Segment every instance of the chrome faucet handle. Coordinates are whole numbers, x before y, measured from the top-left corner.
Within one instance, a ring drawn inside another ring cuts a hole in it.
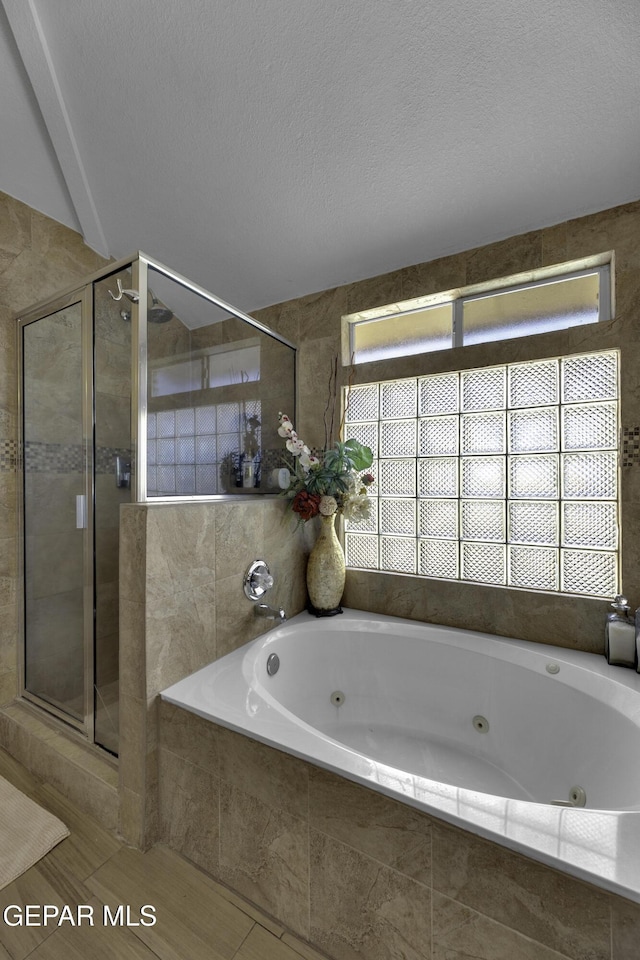
[[[259,600],[274,584],[274,580],[265,561],[261,560],[256,560],[250,566],[246,572],[244,578],[243,586],[244,592],[247,598],[253,601]]]
[[[265,592],[273,587],[274,583],[274,579],[271,574],[258,570],[253,575],[252,579],[254,586],[261,589]]]

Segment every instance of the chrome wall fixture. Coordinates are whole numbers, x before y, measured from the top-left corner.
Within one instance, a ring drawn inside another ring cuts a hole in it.
[[[243,587],[245,595],[250,601],[258,601],[274,584],[274,579],[269,570],[268,566],[264,560],[255,560],[247,570],[244,577]]]
[[[121,279],[117,278],[118,295],[117,296],[110,290],[108,291],[110,296],[115,301],[121,301],[124,294],[132,303],[138,303],[140,299],[139,291],[132,289],[123,289]]]

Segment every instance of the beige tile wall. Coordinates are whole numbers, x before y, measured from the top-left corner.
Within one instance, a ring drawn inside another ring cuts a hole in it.
[[[299,345],[299,384],[298,431],[309,444],[321,446],[324,441],[322,414],[332,360],[341,350],[341,315],[612,250],[615,254],[616,311],[614,320],[530,338],[473,346],[391,361],[366,364],[356,368],[353,382],[366,382],[607,348],[621,348],[622,425],[640,426],[640,392],[637,387],[640,364],[640,201],[630,204],[384,275],[283,303],[255,312],[255,316]],[[347,571],[345,604],[354,607],[597,652],[603,651],[603,628],[608,602],[384,573]],[[637,532],[640,513],[640,462],[622,468],[622,588],[633,606],[640,606],[640,550]],[[341,368],[343,384],[348,370]]]
[[[337,960],[404,958],[408,960],[560,960],[636,960],[640,935],[640,905],[601,890],[423,814],[407,806],[167,704],[158,701],[159,835],[165,842]]]
[[[120,754],[121,832],[130,842],[143,847],[154,841],[158,830],[157,788],[158,784],[157,730],[155,704],[159,691],[269,629],[270,623],[255,616],[254,604],[243,595],[243,575],[253,559],[266,559],[276,583],[266,598],[274,606],[283,606],[289,617],[303,610],[305,602],[304,576],[310,533],[298,527],[284,500],[271,497],[181,504],[128,504],[121,509],[121,554],[120,577],[121,619]],[[202,826],[195,822],[192,827],[198,834]]]

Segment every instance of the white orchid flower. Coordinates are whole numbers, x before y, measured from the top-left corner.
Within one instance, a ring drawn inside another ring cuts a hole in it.
[[[304,453],[309,455],[310,451],[309,448],[305,445],[303,441],[299,439],[294,431],[286,442],[287,449],[295,456],[299,456]]]
[[[281,424],[278,429],[278,433],[280,437],[286,438],[290,437],[294,433],[295,433],[292,421],[285,415],[282,415],[281,420]]]

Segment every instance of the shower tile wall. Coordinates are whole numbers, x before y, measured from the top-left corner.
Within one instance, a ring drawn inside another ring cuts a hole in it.
[[[16,483],[17,453],[17,399],[15,323],[12,318],[17,312],[51,296],[57,292],[101,268],[106,262],[87,247],[77,233],[55,222],[5,194],[0,193],[0,705],[9,701],[16,695],[17,575],[16,558],[17,550]]]

